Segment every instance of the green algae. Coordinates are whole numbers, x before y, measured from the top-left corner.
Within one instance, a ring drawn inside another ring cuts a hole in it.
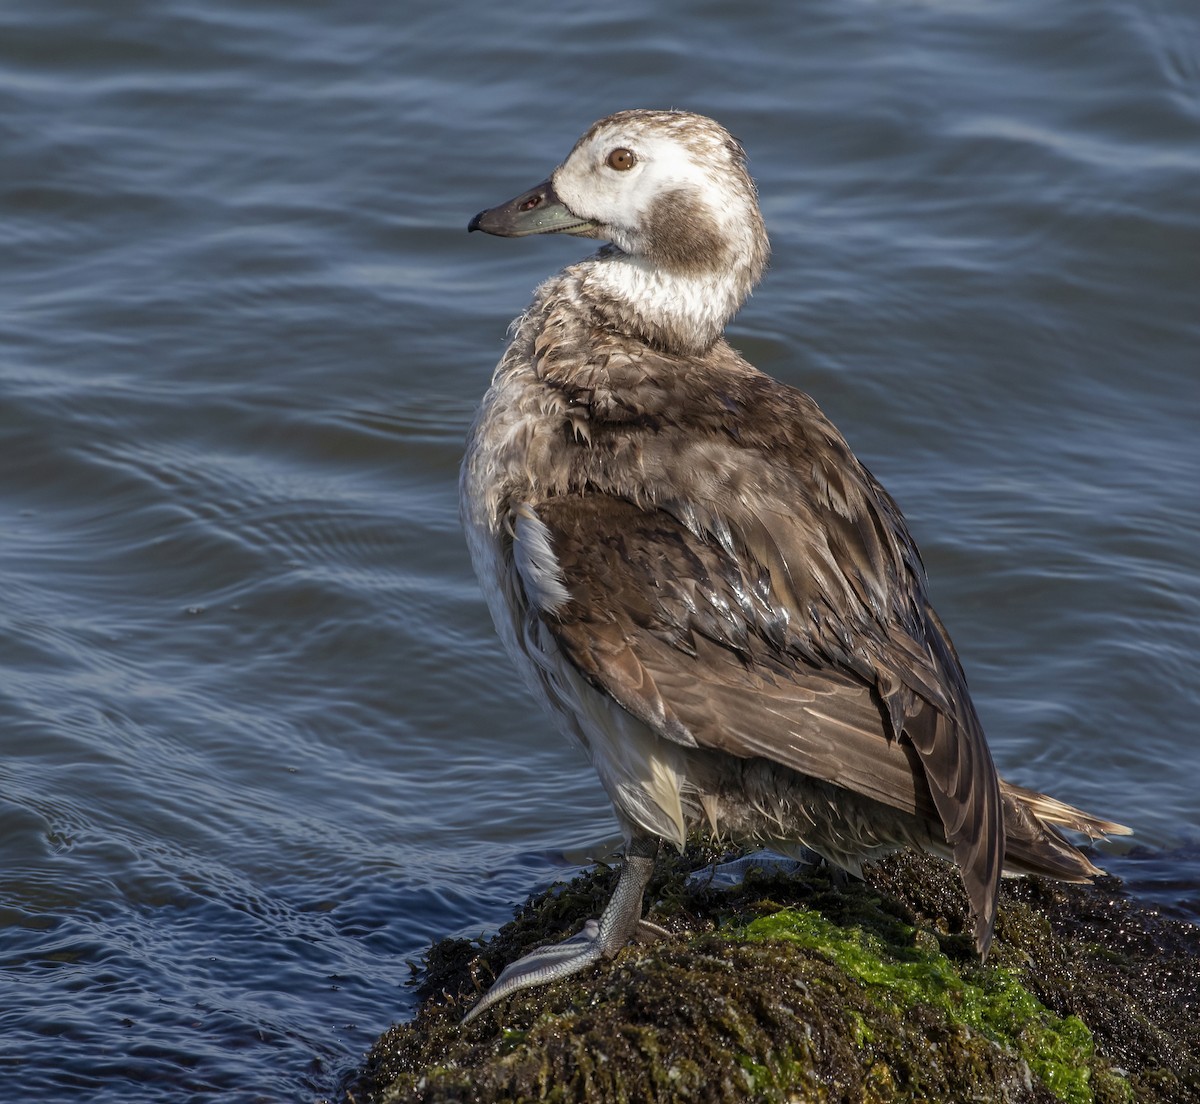
[[[954,869],[926,857],[898,856],[873,871],[868,882],[845,882],[820,869],[793,875],[754,876],[732,892],[695,888],[686,876],[709,858],[692,852],[683,859],[663,856],[648,895],[652,919],[677,933],[673,940],[629,948],[596,969],[542,988],[523,991],[463,1029],[460,1017],[506,963],[539,943],[570,935],[609,898],[616,871],[600,867],[527,903],[491,941],[445,940],[430,949],[419,977],[423,1003],[415,1019],[390,1029],[345,1086],[342,1100],[356,1104],[426,1104],[558,1101],[736,1104],[742,1103],[907,1104],[937,1100],[995,1100],[1018,1104],[1092,1101],[1097,1104],[1200,1104],[1200,935],[1194,927],[1164,920],[1113,895],[1115,883],[1097,888],[1006,882],[996,940],[986,966],[974,957],[963,896]]]
[[[748,1055],[739,1056],[737,1061],[745,1080],[747,1092],[756,1100],[787,1099],[789,1094],[795,1087],[804,1083],[806,1076],[804,1063],[791,1052],[781,1055],[771,1055],[762,1061]]]
[[[1058,1016],[1045,1007],[1022,983],[1015,969],[976,969],[974,978],[965,978],[944,954],[913,942],[909,947],[888,946],[877,936],[860,928],[841,928],[813,911],[784,909],[734,929],[731,935],[747,941],[784,940],[826,957],[849,975],[869,988],[875,998],[900,1014],[919,1003],[927,1004],[1019,1054],[1054,1095],[1068,1104],[1093,1104],[1094,1094],[1089,1080],[1095,1045],[1090,1030],[1076,1015]]]

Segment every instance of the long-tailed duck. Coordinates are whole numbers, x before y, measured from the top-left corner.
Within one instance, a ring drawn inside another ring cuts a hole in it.
[[[563,977],[619,950],[632,936],[660,931],[641,919],[642,897],[661,840],[681,848],[691,827],[784,850],[803,845],[849,871],[902,846],[925,848],[955,861],[969,898],[976,948],[984,956],[991,942],[1002,872],[1083,881],[1101,872],[1057,830],[1062,826],[1094,837],[1128,830],[998,777],[954,647],[927,596],[923,564],[898,508],[810,397],[757,371],[724,341],[723,330],[761,276],[770,250],[743,149],[709,118],[678,111],[632,110],[593,124],[546,182],[474,218],[468,227],[496,235],[571,234],[611,243],[543,283],[515,328],[471,432],[461,476],[462,513],[472,558],[502,641],[533,692],[589,754],[627,838],[621,877],[608,907],[576,937],[512,963],[467,1018],[518,989]]]

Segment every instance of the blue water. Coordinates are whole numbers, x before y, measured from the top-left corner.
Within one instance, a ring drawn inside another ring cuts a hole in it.
[[[317,1101],[387,1025],[413,1009],[408,963],[442,935],[486,933],[614,825],[591,771],[511,682],[470,570],[456,518],[456,469],[466,428],[514,316],[538,281],[588,248],[574,240],[498,241],[464,233],[470,215],[542,179],[593,119],[624,106],[680,106],[717,116],[748,146],[775,250],[771,273],[732,328],[733,342],[762,368],[813,393],[904,508],[927,559],[935,600],[961,651],[999,764],[1008,776],[1134,826],[1140,850],[1104,859],[1149,899],[1178,915],[1200,917],[1200,676],[1200,10],[1191,2],[689,4],[517,7],[468,2],[436,6],[166,0],[40,4],[10,0],[0,11],[0,1072],[8,1095],[29,1101]]]

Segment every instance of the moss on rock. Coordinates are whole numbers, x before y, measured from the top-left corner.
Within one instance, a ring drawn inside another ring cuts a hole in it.
[[[951,1022],[964,1025],[1020,1056],[1056,1097],[1072,1104],[1088,1104],[1094,1099],[1090,1084],[1094,1055],[1093,1036],[1077,1016],[1059,1017],[1048,1009],[1022,984],[1016,969],[960,970],[936,947],[915,939],[911,946],[895,943],[888,947],[879,937],[858,928],[838,928],[816,912],[783,909],[736,929],[734,934],[750,941],[788,940],[831,960],[850,977],[862,982],[874,1003],[900,1015],[924,1003],[938,1010]]]
[[[670,942],[627,948],[611,962],[559,983],[518,993],[464,1029],[460,1018],[503,966],[538,943],[563,938],[599,912],[611,891],[614,872],[600,867],[536,899],[482,948],[461,940],[439,943],[428,955],[417,1017],[386,1032],[345,1088],[344,1099],[359,1104],[449,1101],[852,1101],[867,1104],[935,1100],[981,1100],[1115,1104],[1127,1101],[1200,1102],[1200,930],[1139,908],[1120,896],[1116,882],[1081,888],[1034,881],[1005,884],[994,952],[982,966],[971,951],[962,896],[951,868],[925,856],[900,856],[880,865],[868,881],[845,884],[822,867],[789,876],[754,874],[737,890],[722,892],[690,887],[684,877],[707,857],[696,848],[685,858],[662,858],[651,891],[653,919],[679,934]]]

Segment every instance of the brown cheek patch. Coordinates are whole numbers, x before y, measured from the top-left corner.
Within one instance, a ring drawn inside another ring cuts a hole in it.
[[[689,189],[679,189],[665,194],[655,203],[645,227],[646,254],[665,269],[686,274],[695,274],[720,268],[724,262],[727,246],[715,222]]]

